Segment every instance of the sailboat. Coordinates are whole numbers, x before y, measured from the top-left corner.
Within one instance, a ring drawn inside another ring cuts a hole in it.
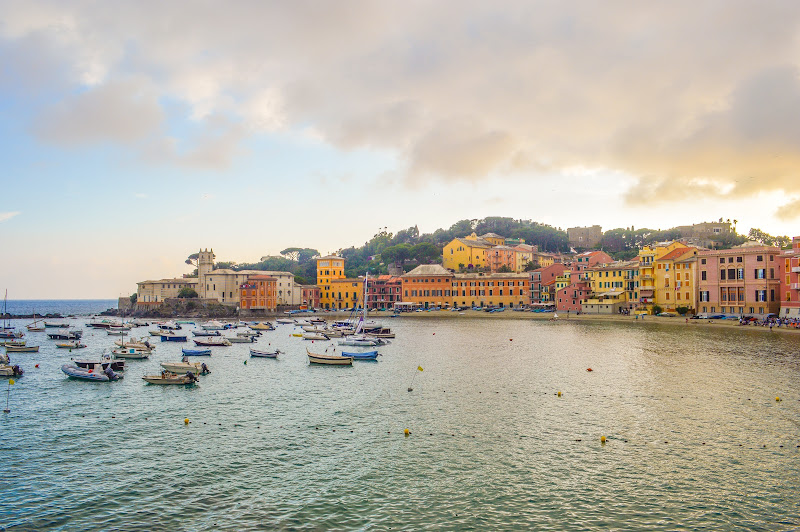
[[[365,334],[365,324],[367,303],[368,271],[365,277],[364,300],[363,302],[361,315],[355,329],[354,334],[343,339],[338,342],[338,345],[343,346],[358,346],[371,347],[388,343],[388,342],[379,338],[370,337]]]
[[[30,332],[41,332],[45,331],[44,326],[37,325],[38,322],[43,322],[43,318],[36,319],[36,314],[34,311],[33,315],[34,321],[26,326],[26,329]]]
[[[8,339],[12,339],[21,338],[23,335],[23,333],[17,331],[11,326],[9,320],[6,318],[7,314],[7,288],[5,294],[3,310],[3,326],[0,330],[0,338]]]

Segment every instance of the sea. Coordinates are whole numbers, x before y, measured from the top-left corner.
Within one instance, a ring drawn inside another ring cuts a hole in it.
[[[85,317],[63,320],[84,332],[85,350],[57,349],[44,333],[25,333],[28,344],[41,346],[38,353],[11,353],[12,361],[26,371],[12,386],[0,379],[0,398],[11,412],[0,415],[0,527],[12,531],[487,530],[605,531],[610,530],[798,530],[800,515],[800,335],[696,323],[554,321],[478,318],[467,313],[447,319],[409,316],[382,319],[397,335],[374,362],[357,362],[352,366],[309,366],[307,352],[342,353],[337,341],[305,341],[298,326],[283,324],[263,333],[252,347],[283,351],[275,360],[249,357],[250,343],[212,348],[212,356],[200,358],[212,371],[193,386],[161,386],[144,383],[142,375],[160,373],[159,362],[179,360],[198,325],[184,324],[188,343],[160,342],[141,326],[132,335],[153,337],[157,347],[149,360],[128,360],[123,381],[102,383],[71,380],[59,369],[73,358],[96,358],[109,353],[117,337],[85,327]],[[88,313],[107,304],[81,306]]]
[[[78,299],[76,300],[8,300],[6,303],[6,311],[12,315],[31,315],[35,313],[39,315],[56,314],[60,314],[64,316],[86,316],[98,314],[109,309],[116,309],[118,302],[114,299]]]

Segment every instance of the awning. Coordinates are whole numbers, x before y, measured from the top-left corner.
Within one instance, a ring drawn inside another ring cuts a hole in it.
[[[600,296],[603,297],[613,297],[618,296],[624,293],[623,291],[608,291],[610,292],[601,293]]]

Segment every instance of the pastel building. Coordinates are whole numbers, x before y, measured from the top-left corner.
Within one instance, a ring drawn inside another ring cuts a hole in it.
[[[591,268],[586,272],[591,291],[591,295],[585,299],[582,305],[582,312],[598,314],[617,314],[626,311],[634,311],[638,305],[639,281],[639,266],[638,261],[616,261]]]
[[[647,246],[640,249],[638,257],[639,265],[639,308],[651,312],[653,305],[656,304],[657,281],[656,274],[657,265],[656,260],[678,248],[683,248],[688,247],[681,243],[674,241],[657,243],[653,247]]]
[[[319,307],[325,309],[338,308],[334,302],[336,290],[332,290],[332,281],[345,278],[344,269],[345,262],[343,258],[335,255],[329,255],[316,259],[316,267],[317,284],[320,288],[320,300]]]
[[[792,239],[792,248],[781,252],[780,259],[781,263],[781,289],[780,287],[781,301],[780,316],[787,317],[800,318],[800,237],[797,236]]]
[[[313,285],[298,285],[296,288],[300,290],[302,299],[300,308],[313,309],[321,308],[320,305],[320,290],[319,286]]]
[[[477,236],[473,233],[472,235],[462,238],[456,238],[444,246],[443,251],[443,259],[442,266],[447,269],[457,271],[464,269],[483,268],[487,267],[487,251],[495,245]]]
[[[757,315],[761,317],[771,313],[777,314],[780,310],[781,274],[781,249],[750,242],[739,246],[725,250],[702,250],[698,252],[698,312],[703,313],[717,313],[741,315]]]
[[[455,275],[443,266],[435,265],[420,265],[401,276],[402,302],[424,308],[446,306],[451,299],[452,283]]]
[[[554,301],[555,295],[555,280],[569,270],[564,264],[556,263],[546,267],[541,267],[530,272],[530,278],[531,304],[536,305],[541,305],[550,304]]]
[[[469,273],[467,274],[456,274],[452,282],[451,294],[453,306],[517,308],[530,304],[530,275],[526,273]]]
[[[171,279],[149,280],[137,283],[137,305],[142,306],[156,306],[161,304],[166,298],[175,298],[183,288],[197,289],[198,278],[169,278]]]
[[[385,275],[368,278],[367,297],[367,309],[389,309],[393,308],[395,303],[402,301],[402,280],[399,276]]]
[[[277,308],[277,279],[268,275],[256,274],[248,277],[247,282],[243,283],[239,288],[240,300],[240,308],[244,310],[259,310],[267,312],[274,312]]]
[[[696,260],[698,252],[697,248],[685,246],[679,246],[655,260],[655,304],[660,306],[665,311],[674,311],[680,307],[687,307],[690,313],[696,313]]]
[[[503,269],[513,272],[517,272],[517,251],[515,248],[503,245],[496,245],[486,251],[487,265],[491,272],[496,272]]]

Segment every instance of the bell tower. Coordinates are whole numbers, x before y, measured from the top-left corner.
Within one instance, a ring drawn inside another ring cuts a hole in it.
[[[212,250],[205,249],[207,250],[200,250],[198,254],[197,266],[198,272],[198,293],[201,298],[206,298],[206,281],[205,276],[212,272],[213,270],[215,256]]]

